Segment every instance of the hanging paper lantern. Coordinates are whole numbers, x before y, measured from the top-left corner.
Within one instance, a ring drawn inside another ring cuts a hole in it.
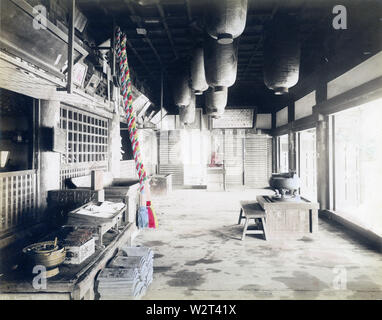
[[[190,104],[192,91],[190,86],[188,72],[181,72],[179,75],[174,78],[173,87],[173,94],[174,102],[178,107],[183,106],[187,106]]]
[[[299,77],[300,56],[301,48],[299,33],[299,26],[296,17],[286,13],[282,13],[275,16],[265,28],[264,33],[264,67],[263,71],[265,84],[269,89],[274,90],[276,94],[280,95],[288,92],[289,88],[297,84]]]
[[[214,118],[218,118],[222,116],[224,112],[226,105],[227,105],[228,89],[227,87],[222,87],[218,86],[220,87],[210,87],[206,92],[205,99],[206,109],[206,113],[212,117]]]
[[[205,21],[207,33],[221,44],[225,44],[232,43],[233,39],[236,38],[242,34],[245,28],[247,12],[247,0],[210,0],[206,8]]]
[[[233,85],[236,80],[238,57],[238,44],[237,39],[230,44],[226,44],[224,45],[217,43],[214,39],[210,38],[205,41],[204,59],[205,73],[207,82],[210,87],[214,87],[219,86],[229,87]]]
[[[202,46],[198,46],[200,47],[195,48],[192,53],[191,64],[190,68],[191,70],[191,87],[194,91],[196,95],[201,95],[204,91],[208,89],[208,86],[205,75],[204,60],[204,50]]]
[[[196,103],[196,99],[195,94],[192,94],[190,104],[187,106],[180,106],[179,109],[179,114],[180,122],[184,124],[191,124],[195,121]]]

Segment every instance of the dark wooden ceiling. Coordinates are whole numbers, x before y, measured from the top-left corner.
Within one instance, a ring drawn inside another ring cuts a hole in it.
[[[248,0],[248,10],[246,27],[239,41],[238,71],[236,83],[229,90],[228,107],[243,106],[256,106],[263,112],[275,110],[314,87],[317,77],[312,76],[321,73],[320,79],[330,79],[373,55],[382,49],[382,0],[348,0],[343,3],[347,8],[348,30],[335,30],[332,26],[332,21],[335,15],[331,12],[338,2],[333,0]],[[164,71],[165,87],[164,106],[170,111],[177,111],[173,106],[168,82],[177,70],[174,66],[174,62],[189,58],[191,48],[204,37],[203,12],[207,0],[113,0],[77,0],[80,10],[89,18],[88,31],[98,45],[111,37],[113,19],[126,32],[128,39],[128,56],[130,65],[138,79],[146,83],[154,93],[151,99],[159,104],[161,71]],[[275,96],[272,91],[266,88],[263,81],[263,27],[277,11],[286,8],[296,14],[300,22],[300,35],[302,43],[300,75],[300,82],[286,96]],[[137,29],[145,29],[147,34],[138,34]],[[198,98],[197,104],[203,104],[203,98]]]

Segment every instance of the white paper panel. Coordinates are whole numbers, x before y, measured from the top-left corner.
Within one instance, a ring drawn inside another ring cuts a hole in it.
[[[288,107],[286,107],[280,110],[276,113],[276,127],[279,127],[287,124],[288,122]]]
[[[272,127],[272,114],[257,114],[256,119],[256,128],[259,129],[271,129]]]
[[[313,91],[299,100],[295,101],[295,120],[296,120],[312,115],[313,111],[313,106],[316,105],[316,91]]]

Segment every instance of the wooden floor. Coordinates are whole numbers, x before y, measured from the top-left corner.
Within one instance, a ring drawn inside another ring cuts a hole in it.
[[[134,244],[150,246],[155,251],[154,268],[154,280],[144,299],[382,299],[382,255],[372,250],[334,225],[319,219],[319,233],[294,240],[282,241],[278,240],[264,241],[262,235],[247,235],[244,242],[240,240],[243,226],[237,224],[239,213],[239,201],[255,199],[258,194],[269,194],[268,190],[252,190],[232,192],[209,192],[205,190],[174,190],[171,196],[166,198],[153,199],[153,205],[157,212],[159,223],[159,229],[141,231]]]

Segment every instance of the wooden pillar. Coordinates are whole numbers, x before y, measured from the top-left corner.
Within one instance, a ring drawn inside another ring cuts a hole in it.
[[[289,101],[288,104],[288,124],[289,128],[288,133],[288,161],[289,171],[293,171],[297,172],[297,151],[296,144],[297,146],[296,139],[296,134],[292,129],[292,124],[295,119],[295,105],[294,101]]]
[[[328,116],[318,115],[318,119],[316,127],[316,137],[317,159],[317,198],[320,205],[320,210],[330,209],[330,198],[329,189],[330,179],[329,172],[330,168],[329,163],[329,125]]]
[[[317,120],[316,127],[316,139],[317,161],[317,199],[320,205],[320,210],[330,209],[330,185],[331,181],[330,179],[329,138],[329,117],[321,114],[318,114],[314,111]],[[326,73],[321,73],[317,82],[316,91],[316,104],[321,103],[327,100],[327,84]]]
[[[277,136],[274,136],[274,133],[272,133],[272,172],[275,173],[277,172],[278,163],[277,162]],[[272,130],[273,132],[276,128],[276,112],[274,111],[272,111],[272,115],[271,119],[272,125]]]
[[[121,155],[121,146],[120,123],[120,118],[119,113],[114,112],[112,117],[110,126],[109,135],[109,148],[108,167],[114,178],[120,177],[120,161],[122,160]]]
[[[276,112],[274,111],[272,111],[272,116],[271,120],[272,124],[272,130],[275,130],[276,128]]]
[[[277,171],[277,165],[278,167],[277,160],[277,138],[278,137],[274,136],[272,138],[272,173],[276,173]]]
[[[40,175],[40,208],[44,211],[47,206],[47,192],[50,190],[60,189],[60,153],[46,150],[44,149],[40,149],[40,165],[39,169]],[[47,128],[59,128],[60,122],[60,102],[51,100],[41,100],[40,106],[39,129]],[[42,142],[43,137],[40,130],[38,139]],[[39,143],[40,147],[43,143]]]
[[[289,171],[297,171],[297,157],[296,138],[296,133],[291,130],[289,130],[288,135],[288,157]]]
[[[317,80],[317,83],[315,92],[316,98],[316,102],[317,104],[323,102],[327,100],[327,84],[328,80],[326,78],[326,72],[325,74],[321,74]]]

